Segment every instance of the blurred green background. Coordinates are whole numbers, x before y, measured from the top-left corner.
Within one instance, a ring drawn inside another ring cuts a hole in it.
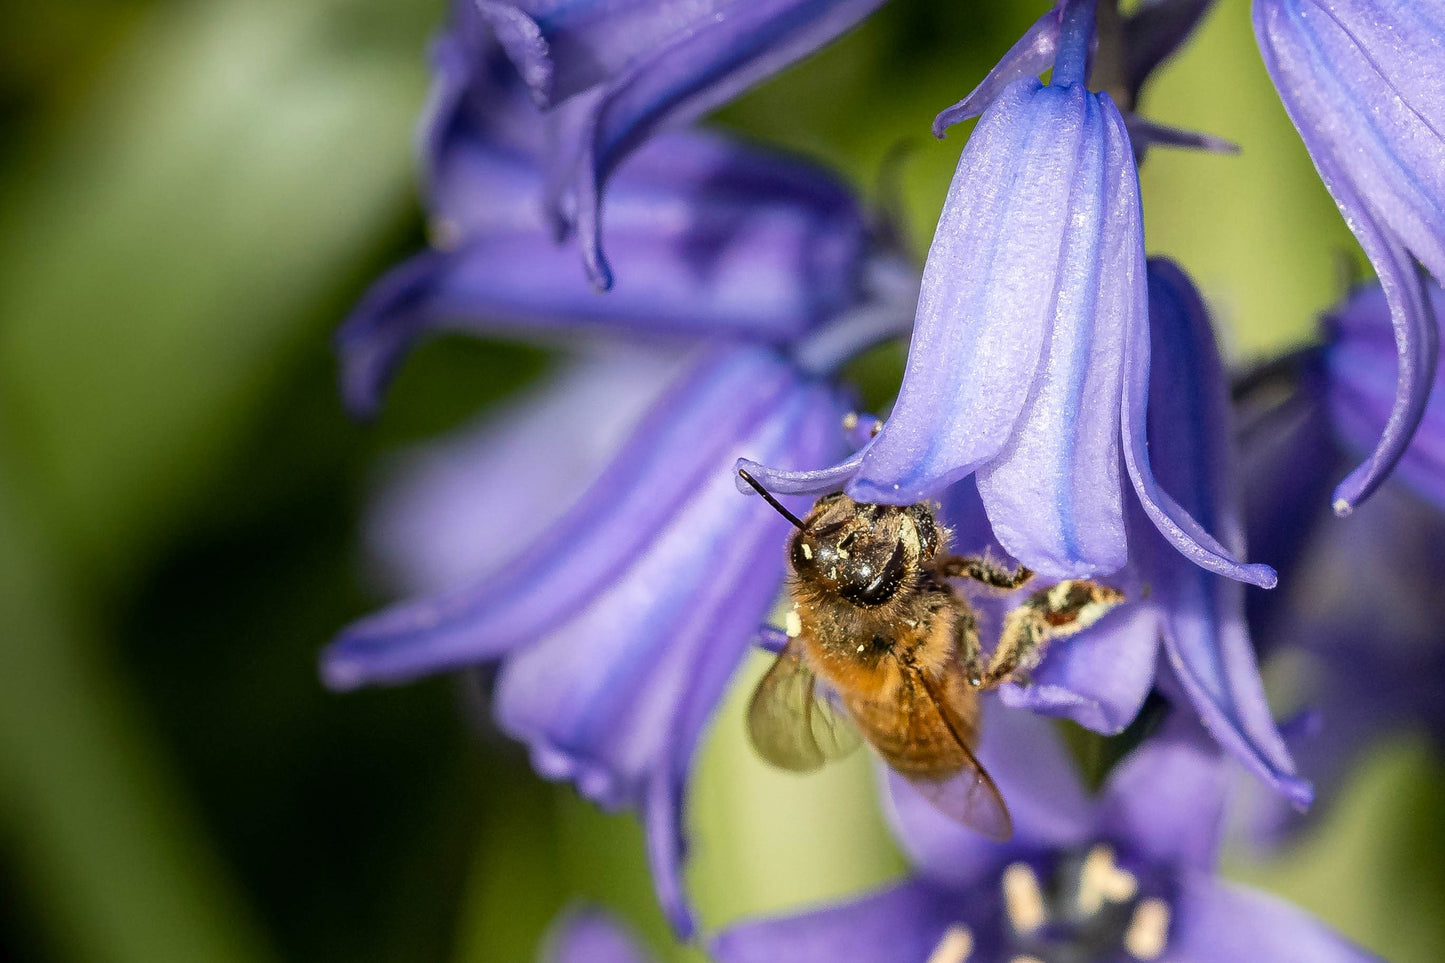
[[[666,946],[635,827],[534,778],[518,749],[470,724],[466,693],[454,679],[338,697],[318,687],[314,653],[338,626],[384,601],[359,546],[359,523],[378,457],[462,422],[548,365],[539,351],[454,338],[427,345],[406,367],[378,424],[352,425],[335,400],[329,333],[374,275],[423,241],[409,136],[426,88],[424,41],[445,14],[441,0],[65,0],[5,4],[0,49],[0,815],[0,958],[89,963],[528,960],[554,911],[578,895],[616,907],[667,959],[700,958]],[[1142,104],[1155,120],[1217,132],[1245,147],[1238,158],[1155,152],[1143,171],[1150,251],[1176,255],[1196,276],[1219,313],[1230,352],[1244,358],[1309,335],[1314,315],[1337,296],[1353,245],[1272,94],[1253,47],[1245,0],[1223,0],[1191,50],[1161,76]],[[1043,6],[1030,2],[896,0],[861,30],[726,110],[720,122],[835,163],[867,189],[899,142],[914,142],[902,179],[911,238],[923,253],[963,137],[927,138],[931,116],[970,88]],[[898,874],[903,865],[879,823],[863,758],[808,781],[770,772],[746,750],[736,697],[719,718],[694,790],[694,883],[708,924],[843,894]],[[1288,895],[1394,960],[1436,960],[1445,936],[1444,772],[1424,741],[1404,741],[1371,759],[1318,833],[1272,864],[1234,857],[1230,872]]]

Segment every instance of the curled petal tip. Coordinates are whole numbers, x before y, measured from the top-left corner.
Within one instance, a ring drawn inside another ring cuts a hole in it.
[[[332,692],[350,692],[364,687],[368,681],[364,671],[358,664],[341,654],[328,649],[319,659],[318,670],[323,686]]]

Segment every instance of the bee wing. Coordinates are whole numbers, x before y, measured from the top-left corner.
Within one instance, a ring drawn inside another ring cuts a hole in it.
[[[790,639],[754,692],[748,711],[748,729],[754,748],[767,761],[782,768],[800,772],[814,771],[829,761],[847,755],[859,745],[861,738],[855,727],[821,690],[814,675],[807,665],[798,639]]]
[[[994,841],[1003,842],[1011,838],[1013,831],[1011,818],[997,786],[974,754],[963,734],[970,728],[962,722],[937,684],[920,672],[918,676],[936,709],[941,715],[963,753],[965,764],[960,771],[942,779],[904,775],[911,785],[943,813]]]

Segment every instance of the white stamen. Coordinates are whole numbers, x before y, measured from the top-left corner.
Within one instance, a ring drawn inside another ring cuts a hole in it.
[[[1158,898],[1149,898],[1140,902],[1136,908],[1124,937],[1124,947],[1138,960],[1154,960],[1161,956],[1166,946],[1171,917],[1169,905],[1163,900]]]
[[[844,417],[842,422],[844,429],[850,431],[856,429],[859,423],[859,415],[855,412],[848,412]]]
[[[974,947],[974,941],[971,931],[965,926],[955,923],[948,928],[928,958],[927,963],[965,963],[972,954]]]
[[[1087,855],[1081,869],[1076,909],[1084,916],[1091,916],[1101,909],[1104,901],[1123,902],[1133,897],[1137,890],[1137,881],[1131,873],[1117,866],[1114,851],[1106,844],[1100,844],[1093,847]]]
[[[1007,915],[1015,931],[1021,933],[1032,932],[1044,923],[1046,916],[1046,910],[1039,882],[1033,870],[1026,863],[1018,862],[1008,865],[1002,876],[1002,887]]]
[[[785,616],[785,632],[789,638],[796,638],[801,634],[802,628],[802,624],[800,616],[796,609],[792,609],[787,612]]]

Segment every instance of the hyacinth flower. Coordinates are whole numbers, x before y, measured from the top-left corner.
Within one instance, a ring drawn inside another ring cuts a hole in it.
[[[991,963],[1009,961],[1138,961],[1164,959],[1186,963],[1267,960],[1283,963],[1342,963],[1375,959],[1279,899],[1221,881],[1215,871],[1230,770],[1219,752],[1183,713],[1170,717],[1162,730],[1117,766],[1096,798],[1088,796],[1057,736],[1044,721],[1021,713],[991,713],[978,753],[1012,807],[1016,830],[1013,840],[999,845],[969,832],[943,816],[901,779],[891,780],[891,820],[915,870],[904,882],[850,902],[796,915],[734,924],[710,944],[718,963],[850,963]]]
[[[758,466],[754,474],[775,491],[815,492],[843,486],[858,501],[907,504],[932,498],[949,485],[973,474],[995,533],[1007,552],[1035,571],[1056,578],[1097,576],[1119,570],[1127,561],[1125,466],[1134,493],[1157,529],[1186,556],[1210,571],[1259,585],[1274,584],[1269,568],[1244,564],[1198,525],[1155,480],[1144,438],[1150,363],[1148,297],[1139,188],[1134,149],[1125,120],[1107,93],[1092,93],[1085,84],[1094,31],[1092,2],[1069,0],[1041,19],[970,96],[938,116],[936,132],[983,111],[953,179],[927,260],[903,382],[891,415],[867,448],[830,470],[795,477]],[[1052,66],[1051,82],[1043,85],[1034,74]]]
[[[631,349],[585,363],[530,407],[433,460],[438,479],[394,504],[409,506],[383,543],[419,597],[350,626],[322,655],[322,676],[333,689],[385,684],[486,664],[498,665],[493,710],[500,728],[529,746],[535,769],[548,778],[569,780],[598,804],[640,812],[660,900],[680,935],[694,927],[681,882],[683,794],[696,742],[781,582],[786,521],[733,489],[732,464],[742,456],[808,469],[842,456],[847,398],[832,373],[859,349],[906,329],[917,283],[872,245],[858,203],[837,180],[809,165],[741,148],[719,137],[684,130],[653,139],[614,180],[617,254],[636,266],[608,295],[594,293],[571,258],[561,257],[537,201],[546,189],[547,122],[526,98],[479,21],[460,12],[437,49],[437,80],[421,136],[428,172],[428,196],[440,245],[395,269],[370,291],[339,333],[343,391],[354,411],[374,410],[390,372],[418,338],[440,329],[555,342],[568,338]],[[641,412],[629,426],[601,405]],[[633,382],[620,398],[607,399],[619,378]]]
[[[594,284],[606,290],[613,282],[614,267],[601,251],[601,192],[623,160],[660,129],[689,123],[847,31],[883,4],[884,0],[536,0],[480,0],[477,10],[489,21],[540,106],[558,114],[557,135],[551,155],[554,217],[578,234],[585,266]],[[608,245],[612,248],[616,201],[614,184],[608,186]]]
[[[1064,717],[1103,734],[1117,734],[1135,719],[1151,691],[1163,687],[1180,693],[1218,742],[1290,807],[1306,808],[1312,800],[1312,786],[1300,777],[1266,700],[1246,619],[1245,586],[1205,570],[1177,551],[1135,502],[1129,512],[1130,564],[1107,581],[1122,591],[1126,600],[1090,629],[1052,643],[1026,679],[998,689],[1004,704],[1046,715]],[[1162,258],[1148,262],[1154,368],[1150,378],[1147,438],[1161,486],[1179,493],[1181,509],[1226,539],[1221,551],[1238,550],[1244,539],[1233,478],[1233,441],[1225,376],[1206,309],[1197,291],[1178,267]],[[940,498],[940,515],[951,531],[954,552],[998,556],[997,534],[988,524],[977,484],[966,478],[947,489]],[[973,598],[987,625],[999,625],[1016,598]],[[766,647],[781,649],[781,633],[767,633]]]
[[[650,963],[651,957],[619,923],[603,911],[592,909],[571,909],[555,920],[549,930],[538,958],[543,963]]]
[[[1374,266],[1390,307],[1395,343],[1396,384],[1391,412],[1369,456],[1339,484],[1334,495],[1335,512],[1346,515],[1384,480],[1406,450],[1423,414],[1437,364],[1438,325],[1415,265],[1416,258],[1436,279],[1445,278],[1445,83],[1438,69],[1445,55],[1445,4],[1438,0],[1254,0],[1254,28],[1263,57],[1290,118],[1298,130],[1323,181]]]
[[[1302,772],[1317,783],[1322,801],[1332,799],[1365,749],[1392,732],[1423,731],[1438,745],[1445,745],[1445,716],[1438,694],[1445,681],[1445,612],[1438,588],[1445,576],[1445,558],[1438,548],[1445,536],[1445,487],[1442,483],[1441,452],[1445,450],[1445,396],[1436,384],[1418,431],[1391,478],[1347,519],[1330,518],[1321,499],[1300,496],[1302,486],[1324,491],[1338,470],[1367,451],[1393,404],[1394,355],[1390,308],[1378,284],[1357,290],[1325,322],[1325,342],[1246,378],[1241,389],[1246,428],[1241,440],[1251,542],[1284,574],[1283,589],[1251,600],[1250,625],[1264,657],[1283,659],[1297,672],[1304,709],[1292,747]],[[1309,824],[1271,799],[1254,796],[1251,824],[1257,841],[1275,844]],[[1445,293],[1432,283],[1428,292],[1437,305],[1445,307]]]

